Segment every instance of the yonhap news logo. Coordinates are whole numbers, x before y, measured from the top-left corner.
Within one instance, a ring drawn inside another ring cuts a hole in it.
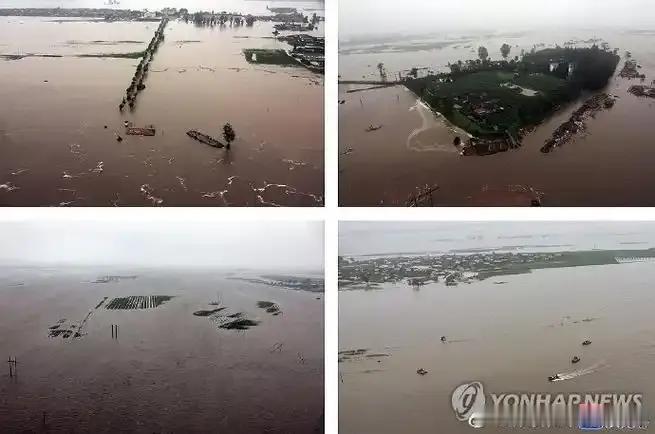
[[[478,427],[474,424],[478,417],[483,417],[486,404],[486,400],[483,387],[480,382],[471,382],[473,383],[464,384],[455,389],[452,396],[452,406],[459,421],[468,421],[471,426]]]
[[[488,400],[481,382],[476,381],[460,385],[454,390],[451,397],[452,407],[456,417],[460,421],[468,423],[472,428],[482,428],[486,426],[505,428],[576,428],[586,431],[615,430],[646,430],[650,422],[644,418],[643,403],[643,395],[639,393],[573,393],[567,394],[545,393],[490,393]]]

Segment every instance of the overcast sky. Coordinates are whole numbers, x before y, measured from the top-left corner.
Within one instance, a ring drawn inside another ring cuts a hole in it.
[[[555,29],[573,26],[583,27],[632,26],[651,29],[655,28],[655,1],[651,0],[404,0],[339,0],[339,26],[341,38],[350,35],[375,34],[440,32],[451,30],[483,29],[490,30],[549,28]]]
[[[91,221],[63,222],[0,222],[0,264],[24,263],[73,264],[78,265],[199,266],[302,269],[319,271],[323,269],[323,224],[314,222],[285,222],[273,221],[251,222],[136,222],[126,223],[119,220],[96,222]]]
[[[377,254],[447,252],[451,250],[488,248],[495,249],[511,246],[523,246],[523,250],[532,251],[602,249],[642,249],[655,247],[655,223],[650,222],[451,222],[340,222],[339,227],[339,255],[362,255]]]

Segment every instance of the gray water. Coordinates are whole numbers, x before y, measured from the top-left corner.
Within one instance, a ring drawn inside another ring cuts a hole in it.
[[[323,295],[248,283],[229,279],[243,274],[193,270],[78,268],[4,268],[0,273],[0,355],[15,357],[18,363],[18,376],[10,379],[7,365],[0,372],[0,426],[3,432],[45,431],[52,432],[182,432],[311,433],[320,429],[323,410]],[[261,323],[247,331],[220,330],[209,318],[193,316],[193,311],[215,308],[208,304],[218,298],[233,312],[244,312]],[[155,295],[174,295],[172,300],[154,309],[131,311],[93,309],[104,296]],[[48,338],[48,328],[62,318],[77,322],[92,311],[80,339]],[[138,275],[137,279],[101,284],[90,283],[105,274]],[[279,305],[283,313],[275,317],[256,306],[258,300],[273,301]],[[119,338],[112,340],[110,324],[120,324]],[[274,351],[276,343],[282,344],[280,351]]]

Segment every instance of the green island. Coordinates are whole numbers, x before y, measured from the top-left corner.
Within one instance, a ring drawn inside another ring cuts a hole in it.
[[[471,137],[464,145],[459,138],[455,138],[455,146],[463,145],[462,155],[487,155],[520,146],[521,139],[528,130],[539,124],[565,104],[571,102],[586,92],[596,92],[604,88],[613,75],[620,60],[617,49],[611,51],[605,43],[601,49],[596,45],[586,48],[556,47],[530,52],[507,61],[510,49],[506,43],[501,50],[504,60],[490,61],[485,47],[479,47],[479,59],[450,64],[450,72],[418,77],[418,69],[412,69],[407,77],[401,78],[401,83],[413,92],[433,110],[441,114],[453,124],[465,130]],[[609,108],[614,104],[612,98],[602,93],[604,99],[594,103],[569,122],[574,123],[593,113],[598,107]],[[569,137],[553,137],[551,146],[545,146],[541,151],[548,152]]]
[[[381,256],[351,258],[339,256],[339,290],[377,289],[380,284],[406,282],[413,287],[442,281],[448,286],[485,280],[497,277],[531,273],[532,271],[545,269],[624,264],[627,263],[655,261],[655,248],[643,249],[588,250],[548,252],[505,252],[493,250],[483,251],[467,254],[458,253],[410,255],[401,253]],[[493,282],[499,285],[506,282]]]

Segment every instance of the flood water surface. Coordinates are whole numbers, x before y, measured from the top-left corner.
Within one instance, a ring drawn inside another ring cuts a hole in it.
[[[47,269],[3,267],[0,281],[0,353],[17,361],[17,375],[11,378],[6,365],[0,375],[0,424],[5,432],[182,432],[303,433],[322,432],[323,396],[323,293],[291,290],[233,279],[243,274],[218,274],[201,270],[113,270],[90,268]],[[157,307],[146,303],[147,309],[115,309],[124,297],[154,295],[173,297]],[[220,320],[237,313],[258,323],[246,330],[219,328]],[[79,325],[80,335],[50,337],[51,331]],[[225,307],[223,317],[195,316],[194,312]],[[258,301],[274,302],[282,313],[274,315],[257,306]],[[119,326],[116,338],[111,326],[115,324]]]
[[[426,433],[431,432],[470,433],[473,428],[457,420],[451,404],[451,394],[460,384],[481,381],[487,393],[644,393],[644,414],[651,418],[655,409],[655,382],[649,374],[655,362],[655,324],[652,313],[655,302],[652,285],[655,274],[655,263],[649,262],[533,271],[529,274],[505,276],[454,286],[435,283],[413,288],[402,282],[339,292],[339,345],[340,357],[339,412],[341,433]],[[366,356],[343,358],[345,350],[366,349]],[[546,378],[557,373],[567,373],[566,380],[551,383]],[[487,426],[482,432],[504,432],[508,430]],[[573,366],[571,358],[576,355],[582,360]],[[427,374],[418,376],[417,369],[426,369]],[[581,346],[584,340],[592,340],[591,346]],[[446,336],[447,342],[441,342],[440,336]],[[538,432],[553,432],[549,430],[532,430]]]
[[[182,21],[170,21],[165,30],[165,40],[157,51],[134,110],[118,108],[138,64],[138,59],[106,57],[78,57],[82,55],[131,54],[145,49],[155,33],[157,22],[93,22],[86,20],[58,20],[54,18],[0,17],[0,55],[50,55],[62,57],[0,58],[0,188],[0,205],[63,205],[98,206],[117,205],[190,205],[203,206],[246,205],[317,206],[323,204],[323,77],[304,68],[248,64],[241,50],[249,48],[291,49],[289,45],[271,38],[273,22],[256,22],[253,27],[198,27]],[[213,148],[187,137],[186,131],[195,129],[222,140],[223,124],[232,123],[237,137],[229,150]],[[139,127],[155,125],[156,137],[125,136],[125,120]],[[321,28],[312,34],[322,35]]]

